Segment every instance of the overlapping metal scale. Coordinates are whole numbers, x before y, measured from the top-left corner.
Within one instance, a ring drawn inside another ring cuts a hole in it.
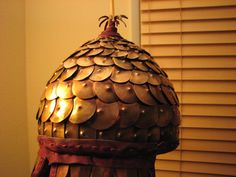
[[[178,108],[179,102],[173,87],[166,74],[154,61],[150,54],[133,43],[119,37],[113,36],[108,37],[99,37],[84,44],[58,67],[49,80],[41,98],[40,105],[37,116],[39,123],[39,134],[43,135],[67,138],[105,139],[130,142],[148,142],[177,141],[178,137],[179,113]]]

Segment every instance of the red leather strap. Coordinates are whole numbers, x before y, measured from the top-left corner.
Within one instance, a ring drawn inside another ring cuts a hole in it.
[[[107,142],[107,143],[96,141],[87,141],[73,140],[67,141],[63,139],[59,139],[44,137],[39,137],[40,146],[39,155],[41,159],[48,159],[49,165],[56,164],[73,164],[90,165],[109,168],[153,168],[155,160],[155,154],[153,153],[148,155],[137,155],[135,149],[132,149],[136,146],[137,153],[147,148],[147,145],[138,145],[135,143],[125,143]],[[111,155],[105,147],[112,147],[116,151],[115,155]],[[84,154],[82,154],[75,148],[79,146],[79,147],[88,148],[83,150]],[[153,148],[153,144],[149,144],[150,148],[149,150]],[[135,152],[133,156],[132,154],[133,150]],[[90,147],[92,147],[97,147],[94,149]],[[93,152],[95,152],[100,152],[97,154]],[[49,145],[53,143],[53,146]],[[118,154],[122,152],[124,154]],[[125,154],[126,150],[128,152]]]

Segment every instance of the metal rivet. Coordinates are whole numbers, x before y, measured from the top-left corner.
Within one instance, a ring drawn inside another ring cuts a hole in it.
[[[102,136],[103,134],[103,132],[99,132],[99,136]]]
[[[135,75],[138,76],[140,74],[136,72]]]
[[[107,85],[105,86],[106,90],[110,90],[111,88],[111,86],[109,85]]]
[[[141,113],[144,114],[145,112],[145,110],[142,110]]]
[[[82,86],[85,87],[87,86],[87,83],[83,83]]]
[[[80,105],[79,104],[78,109],[82,109],[82,105]]]
[[[68,130],[66,130],[65,133],[66,136],[68,134]]]
[[[118,138],[121,137],[121,132],[118,132],[117,135]]]
[[[121,110],[124,111],[127,109],[124,107],[122,107]]]
[[[130,91],[131,89],[131,87],[127,87],[127,90]]]
[[[82,131],[80,131],[80,135],[84,136],[84,132]]]
[[[53,128],[53,132],[56,132],[57,130],[57,128]]]
[[[97,109],[97,113],[99,113],[103,111],[101,110],[103,109],[99,108]]]
[[[135,132],[134,137],[135,138],[137,138],[137,134]]]
[[[163,113],[165,111],[162,109],[160,109],[160,112]]]
[[[119,70],[115,72],[118,74],[121,72]]]
[[[97,72],[101,72],[102,70],[103,69],[99,68],[98,67]]]
[[[47,130],[47,128],[43,128],[45,129],[42,131],[46,132]]]

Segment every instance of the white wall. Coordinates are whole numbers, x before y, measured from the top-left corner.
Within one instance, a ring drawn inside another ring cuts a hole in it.
[[[1,63],[0,66],[0,117],[0,177],[27,177],[29,171],[28,146],[28,142],[27,138],[28,134],[27,128],[26,105],[26,85],[25,70],[26,72],[25,63],[25,26],[24,1],[20,0],[1,0],[0,3],[0,58]]]
[[[68,1],[58,0],[26,0],[26,61],[27,83],[27,115],[28,119],[30,167],[32,169],[37,151],[38,148],[36,140],[37,130],[35,116],[41,94],[47,81],[50,77],[54,70],[59,64],[63,60],[79,47],[83,43],[98,36],[102,32],[103,28],[98,28],[98,18],[103,15],[109,15],[109,0],[72,0]],[[138,18],[137,14],[139,10],[138,7],[138,0],[116,0],[116,14],[123,14],[130,17],[127,23],[127,28],[120,24],[119,31],[125,38],[138,42],[139,28],[137,25]],[[137,27],[131,26],[133,24]]]

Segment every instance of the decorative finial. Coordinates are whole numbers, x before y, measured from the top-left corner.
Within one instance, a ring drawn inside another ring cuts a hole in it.
[[[129,18],[124,15],[118,15],[120,16],[115,15],[117,16],[113,16],[107,17],[109,16],[103,16],[99,18],[99,21],[101,21],[99,25],[100,28],[102,24],[105,23],[104,30],[101,34],[100,36],[105,37],[114,36],[121,37],[117,31],[117,28],[116,28],[120,23],[121,21],[125,26],[126,28],[126,24],[123,20],[124,18],[127,19]]]

